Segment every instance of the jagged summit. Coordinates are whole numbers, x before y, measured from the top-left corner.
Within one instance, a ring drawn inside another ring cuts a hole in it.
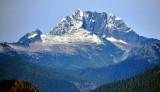
[[[26,35],[19,39],[18,43],[25,45],[29,45],[29,44],[34,42],[37,41],[41,41],[41,37],[40,37],[42,33],[39,29],[36,29],[36,30],[26,34]]]
[[[61,35],[67,33],[71,33],[78,29],[83,28],[81,29],[85,29],[92,32],[93,33],[97,33],[101,34],[103,32],[99,32],[97,31],[101,31],[107,28],[104,27],[107,25],[107,14],[105,13],[100,13],[87,11],[85,12],[79,9],[72,13],[72,15],[66,17],[61,20],[59,24],[55,27],[53,29],[49,34],[54,35]],[[104,22],[103,24],[101,23]]]
[[[121,18],[117,17],[112,13],[108,15],[104,12],[101,13],[88,11],[83,11],[79,9],[80,10],[77,10],[70,15],[63,18],[57,26],[56,25],[50,33],[49,31],[49,35],[57,35],[59,36],[69,34],[67,35],[71,35],[75,33],[80,31],[81,30],[85,30],[85,31],[95,35],[102,39],[109,37],[112,37],[118,40],[123,40],[125,42],[132,43],[137,43],[138,38],[139,36],[129,27],[126,24]],[[133,38],[132,42],[129,40],[128,40],[129,38],[130,40],[129,35],[133,35],[134,36],[134,40]],[[80,35],[82,35],[81,33]]]
[[[79,29],[82,25],[83,16],[83,12],[78,10],[77,11],[73,13],[73,14],[62,19],[59,24],[55,27],[53,29],[49,34],[52,35],[62,35],[66,33],[70,33],[74,30]]]
[[[72,16],[79,17],[83,17],[84,15],[84,14],[83,10],[79,9],[77,10],[74,12],[73,12]]]
[[[101,37],[104,36],[106,36],[111,34],[113,34],[107,31],[109,31],[113,32],[117,31],[126,32],[126,33],[132,31],[133,31],[130,27],[129,28],[127,24],[126,26],[126,24],[121,18],[117,17],[112,13],[107,16],[108,15],[104,12],[102,13],[87,11],[83,11],[79,9],[80,10],[77,10],[70,15],[62,19],[59,24],[55,27],[53,29],[49,34],[52,35],[62,35],[67,33],[68,34],[69,34],[76,31],[76,30],[81,29],[85,29],[89,31],[93,34],[95,34]]]
[[[112,13],[110,13],[108,17],[108,27],[109,31],[114,31],[115,30],[127,32],[134,31],[129,29],[132,29],[129,27],[128,26],[122,19],[122,18],[117,17]]]

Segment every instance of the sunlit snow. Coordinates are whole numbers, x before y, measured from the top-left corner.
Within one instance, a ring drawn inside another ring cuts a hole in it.
[[[121,18],[117,17],[116,16],[115,20],[123,20]]]
[[[37,34],[38,33],[34,33],[34,34],[28,36],[28,39],[34,38]]]
[[[127,44],[125,41],[116,39],[112,37],[107,37],[106,39],[111,42],[117,42],[125,44]]]
[[[41,35],[42,41],[42,43],[46,43],[49,44],[47,43],[52,44],[65,44],[69,43],[67,44],[76,43],[86,43],[84,42],[90,43],[103,44],[103,43],[99,37],[95,35],[90,33],[89,31],[83,29],[79,29],[77,30],[73,30],[75,31],[69,34],[65,34],[61,36],[62,35]]]

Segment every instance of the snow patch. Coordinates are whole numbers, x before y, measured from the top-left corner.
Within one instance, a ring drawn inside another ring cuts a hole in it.
[[[63,18],[59,23],[65,21],[66,19],[67,18]]]
[[[3,48],[4,47],[0,46],[0,53],[3,53]]]
[[[83,16],[86,20],[89,16],[89,14],[88,13],[84,13]]]
[[[96,21],[92,19],[89,21],[94,22]]]
[[[130,29],[124,32],[128,33],[133,31],[134,30]]]
[[[112,13],[110,13],[109,16],[112,17],[115,15]]]
[[[125,41],[116,39],[112,37],[107,37],[106,39],[111,42],[116,42],[120,43],[127,44]]]
[[[83,15],[84,15],[82,10],[80,9],[76,10],[73,14],[74,16],[78,15],[79,17],[83,17]]]
[[[114,27],[114,24],[112,23],[108,23],[108,25],[107,25],[110,30]]]
[[[83,16],[83,12],[80,8],[79,10],[81,18]]]
[[[89,31],[82,29],[76,29],[78,30],[74,30],[72,33],[61,35],[41,35],[42,41],[42,43],[51,44],[67,44],[82,43],[90,43],[103,44],[103,43],[99,37],[93,34],[92,35]]]
[[[77,22],[74,27],[74,28],[78,29],[82,26],[83,22],[81,21],[79,22]]]
[[[104,34],[103,33],[102,38],[105,38],[107,36]]]
[[[122,18],[116,17],[115,20],[122,20]]]
[[[37,36],[37,33],[35,33],[33,34],[28,36],[28,39],[35,38],[33,37]]]
[[[113,61],[114,63],[118,63],[119,60],[116,59],[116,57],[113,57]]]
[[[158,44],[151,44],[151,46],[156,47],[158,50],[159,48],[160,47],[156,45]]]

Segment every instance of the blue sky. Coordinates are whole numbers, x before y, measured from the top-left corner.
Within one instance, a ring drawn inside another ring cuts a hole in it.
[[[84,11],[93,11],[111,13],[115,14],[116,16],[120,17],[136,32],[140,35],[147,37],[160,39],[160,8],[160,0],[107,0],[0,0],[0,42],[14,42],[18,41],[18,39],[27,33],[33,31],[38,28],[39,29],[45,34],[49,32],[55,26],[56,26],[59,21],[66,16],[71,14],[74,11],[78,9],[82,9]]]

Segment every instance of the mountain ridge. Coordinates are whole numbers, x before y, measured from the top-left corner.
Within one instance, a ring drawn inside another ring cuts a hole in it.
[[[2,58],[10,56],[18,56],[23,59],[27,61],[39,61],[44,62],[47,57],[48,64],[49,63],[51,63],[51,65],[58,65],[57,67],[83,68],[92,67],[101,67],[110,65],[118,63],[128,58],[131,52],[131,49],[135,48],[139,48],[143,45],[150,43],[160,43],[160,40],[147,38],[140,36],[127,25],[121,18],[117,17],[113,14],[108,15],[105,12],[101,13],[88,11],[76,10],[75,12],[61,20],[58,25],[53,28],[48,34],[42,34],[42,32],[38,29],[27,34],[21,38],[18,42],[14,43],[1,43],[0,47],[0,51],[1,55],[0,58]],[[61,58],[62,56],[66,57],[62,60]],[[79,58],[76,61],[75,58]],[[61,63],[63,64],[65,65],[61,65]]]

